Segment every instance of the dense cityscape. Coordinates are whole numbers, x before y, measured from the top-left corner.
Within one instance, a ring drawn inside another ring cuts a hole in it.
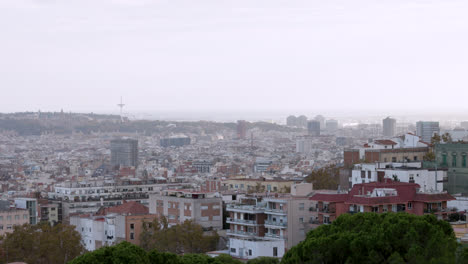
[[[133,121],[122,116],[66,113],[61,112],[3,114],[0,118],[0,171],[2,194],[0,217],[0,234],[7,238],[21,225],[70,226],[78,234],[83,250],[90,252],[125,241],[148,249],[155,248],[160,238],[150,238],[156,233],[146,226],[155,221],[169,230],[189,223],[201,229],[203,236],[211,241],[201,248],[163,249],[177,254],[203,253],[213,257],[227,255],[240,260],[252,260],[260,257],[283,258],[287,252],[306,239],[307,233],[321,226],[331,224],[343,214],[402,212],[419,216],[431,215],[450,224],[459,243],[468,243],[468,228],[465,220],[468,207],[468,171],[466,157],[468,150],[468,122],[461,122],[452,127],[440,126],[438,121],[418,121],[414,123],[400,123],[393,117],[382,118],[381,123],[347,123],[319,115],[312,117],[290,115],[280,124],[240,120],[236,123],[147,121]]]

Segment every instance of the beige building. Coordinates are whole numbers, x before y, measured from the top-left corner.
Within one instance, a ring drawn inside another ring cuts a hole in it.
[[[149,200],[149,210],[150,214],[155,214],[159,216],[165,216],[170,224],[175,224],[182,223],[186,220],[192,220],[203,227],[206,228],[222,229],[222,197],[214,197],[212,193],[204,192],[197,192],[182,190],[165,190],[158,194],[151,194]]]
[[[9,233],[13,232],[13,227],[29,223],[29,214],[28,210],[12,208],[12,209],[1,210],[0,213],[0,236]]]
[[[297,182],[291,180],[275,179],[267,179],[263,178],[253,179],[242,177],[235,177],[237,178],[232,178],[224,180],[221,184],[225,189],[230,190],[248,192],[265,192],[269,191],[270,192],[289,193],[292,185]]]

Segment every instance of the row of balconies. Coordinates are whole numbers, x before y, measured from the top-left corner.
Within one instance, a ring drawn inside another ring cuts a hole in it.
[[[266,220],[265,223],[265,225],[269,225],[276,226],[285,227],[287,226],[287,222],[278,222],[270,220]]]
[[[227,219],[226,217],[226,222],[238,223],[241,224],[259,224],[256,221],[256,220],[237,219],[229,217]]]

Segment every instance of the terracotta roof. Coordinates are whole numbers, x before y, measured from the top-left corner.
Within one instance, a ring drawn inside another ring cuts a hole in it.
[[[386,179],[385,182],[376,182],[359,184],[355,184],[352,189],[348,194],[316,194],[311,197],[310,200],[331,202],[343,202],[347,204],[373,205],[405,203],[413,201],[426,202],[455,200],[454,197],[447,193],[418,193],[417,190],[421,187],[417,184],[413,183],[397,182]],[[366,194],[372,193],[375,188],[382,189],[382,188],[391,189],[395,189],[398,194],[395,196],[389,196],[371,197]]]
[[[107,208],[101,207],[96,214],[97,215],[106,215],[112,213],[122,214],[129,215],[136,215],[149,214],[149,208],[145,206],[138,202],[134,201],[126,202],[124,200],[124,203],[120,205],[112,207]]]
[[[391,140],[375,140],[374,143],[380,145],[396,145],[397,143]]]

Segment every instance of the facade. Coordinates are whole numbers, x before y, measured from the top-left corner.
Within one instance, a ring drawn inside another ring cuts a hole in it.
[[[192,220],[206,229],[212,228],[218,230],[222,229],[223,224],[222,219],[222,197],[214,197],[213,193],[201,192],[196,192],[185,190],[165,190],[158,194],[151,194],[149,200],[149,212],[158,216],[158,217],[165,216],[167,219],[169,224],[173,225],[182,223],[186,220]]]
[[[158,192],[162,188],[168,186],[165,182],[161,183],[154,179],[143,180],[137,179],[130,179],[126,180],[103,180],[76,182],[63,182],[54,186],[54,191],[48,193],[49,200],[56,201],[61,203],[62,215],[63,221],[67,222],[70,215],[73,214],[95,213],[101,206],[115,206],[123,203],[123,201],[137,201],[145,205],[149,205],[149,194]]]
[[[74,226],[76,231],[81,235],[83,244],[87,250],[92,251],[104,246],[114,245],[120,242],[125,241],[138,245],[140,244],[140,236],[144,223],[152,222],[156,216],[148,213],[148,207],[144,206],[137,202],[127,202],[118,206],[107,208],[102,208],[94,215],[87,214],[70,216],[70,224]]]
[[[160,146],[165,147],[179,147],[187,145],[190,145],[191,141],[190,137],[184,136],[174,136],[172,137],[164,138],[160,139]]]
[[[130,139],[115,139],[110,141],[111,147],[110,145],[111,151],[111,165],[114,167],[118,166],[121,167],[137,167],[138,163],[138,140]]]
[[[431,139],[434,134],[440,134],[439,123],[439,122],[424,121],[420,121],[416,123],[416,134],[421,137],[422,140],[430,144],[431,140]]]
[[[237,122],[237,139],[246,139],[247,127],[247,122],[244,120],[240,120],[238,121]]]
[[[52,226],[53,226],[62,221],[61,204],[57,202],[50,202],[50,203],[46,200],[39,200],[40,214],[40,221],[43,222],[47,222]]]
[[[0,236],[13,232],[14,226],[19,226],[24,224],[28,224],[30,223],[30,219],[29,210],[25,209],[11,208],[2,208],[0,211]]]
[[[446,192],[421,192],[419,184],[411,183],[395,182],[390,180],[386,180],[382,182],[378,182],[359,184],[354,185],[351,191],[347,194],[324,194],[322,193],[313,195],[310,199],[316,204],[316,210],[319,212],[317,220],[318,224],[329,224],[342,214],[348,213],[371,212],[381,213],[388,212],[405,212],[418,215],[431,214],[435,214],[438,219],[447,219],[449,214],[452,209],[448,208],[447,202],[456,199]]]
[[[230,241],[230,254],[234,257],[245,259],[255,258],[260,256],[277,257],[282,257],[287,250],[305,239],[305,235],[311,229],[310,220],[313,214],[309,209],[311,202],[308,197],[312,192],[312,184],[297,184],[292,187],[290,194],[273,194],[266,196],[259,196],[245,197],[239,202],[227,205],[227,211],[230,215],[226,220],[230,227],[227,233]]]
[[[321,122],[317,120],[311,120],[310,122],[309,120],[307,126],[308,130],[308,134],[312,136],[320,136]]]
[[[391,137],[395,136],[396,130],[396,119],[395,119],[388,117],[384,119],[383,120],[383,136],[386,137]]]
[[[15,198],[15,207],[19,209],[23,209],[28,211],[29,213],[29,224],[33,225],[37,224],[40,220],[39,209],[38,200],[34,198]]]
[[[468,193],[468,167],[467,165],[468,143],[464,142],[459,142],[455,143],[436,144],[434,149],[435,151],[437,166],[439,168],[443,168],[447,169],[448,182],[444,188],[446,190],[451,194],[462,193]]]
[[[398,179],[399,182],[415,183],[420,185],[423,191],[443,191],[443,184],[447,179],[447,171],[439,169],[440,170],[421,168],[421,162],[415,162],[413,163],[375,163],[359,164],[355,165],[350,178],[351,187],[357,184],[382,181],[385,179]]]
[[[264,178],[253,179],[247,178],[230,178],[225,180],[220,183],[226,190],[244,192],[263,192],[267,191],[272,192],[289,193],[292,185],[297,181],[278,179],[269,180]]]

